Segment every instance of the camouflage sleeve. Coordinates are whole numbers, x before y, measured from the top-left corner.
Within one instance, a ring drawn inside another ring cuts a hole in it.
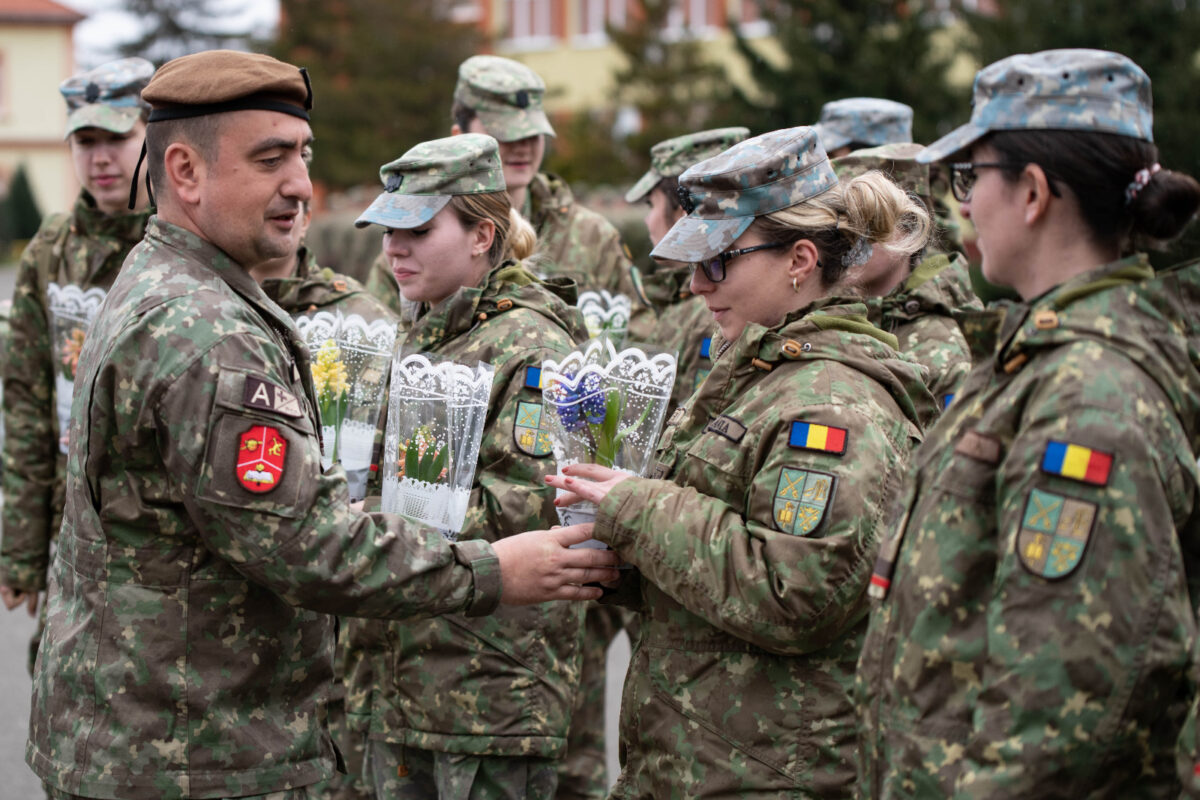
[[[275,345],[251,335],[229,335],[197,359],[164,390],[154,413],[167,471],[176,484],[200,537],[212,552],[292,604],[336,615],[393,618],[464,611],[469,615],[489,614],[499,602],[499,564],[489,544],[475,540],[450,546],[436,530],[387,514],[362,514],[351,509],[344,474],[340,468],[322,473],[318,439],[310,418],[293,403],[283,403],[279,411],[265,411],[249,398],[263,384],[276,395],[292,385],[275,366],[284,362]]]
[[[866,593],[881,521],[907,455],[875,422],[856,411],[824,406],[807,407],[803,417],[824,424],[844,426],[848,431],[845,456],[795,448],[789,444],[790,417],[783,413],[760,440],[764,449],[748,487],[744,507],[735,507],[692,488],[663,480],[629,479],[617,485],[601,504],[594,533],[639,569],[643,580],[650,581],[711,624],[767,650],[784,654],[801,654],[824,648],[866,614]],[[685,455],[681,472],[715,470],[719,452],[698,453],[694,448]],[[709,480],[725,480],[728,473],[711,473]]]
[[[1193,697],[1188,714],[1179,736],[1176,749],[1176,766],[1178,778],[1182,787],[1181,797],[1193,800],[1200,797],[1200,734],[1200,692]],[[1193,652],[1193,673],[1200,662],[1200,652]],[[1200,648],[1200,639],[1196,643]],[[1195,685],[1195,675],[1192,681]]]
[[[39,261],[49,258],[51,242],[39,235],[30,243],[22,257],[15,285],[4,375],[4,411],[5,435],[3,455],[3,538],[0,547],[0,582],[22,591],[45,590],[53,517],[53,499],[58,449],[54,416],[54,370],[50,348],[49,323],[44,302],[44,290],[38,278]]]
[[[930,373],[926,384],[937,401],[939,408],[945,408],[971,369],[971,354],[965,338],[953,318],[930,314],[916,321],[900,339],[899,350],[909,355]]]
[[[479,535],[491,541],[525,531],[559,525],[552,501],[555,492],[544,483],[545,475],[555,473],[555,462],[550,453],[548,440],[539,430],[542,404],[541,389],[527,384],[526,373],[529,366],[539,371],[544,358],[563,355],[539,348],[521,351],[503,362],[503,374],[496,374],[489,410],[490,421],[481,444],[476,479],[463,531],[463,537]]]
[[[1117,748],[1132,752],[1157,735],[1129,720],[1147,720],[1147,709],[1165,709],[1178,699],[1154,691],[1178,685],[1178,674],[1187,667],[1186,641],[1195,625],[1183,568],[1176,514],[1192,507],[1196,464],[1179,462],[1170,443],[1187,441],[1174,419],[1147,399],[1136,414],[1074,402],[1032,400],[1029,416],[1000,465],[994,583],[980,610],[979,650],[984,654],[979,671],[960,676],[975,697],[973,732],[965,744],[963,769],[956,796],[965,799],[1064,796],[1063,775],[1087,775]],[[1134,397],[1153,398],[1153,387],[1145,386]],[[1146,749],[1147,766],[1154,756]]]
[[[381,252],[371,265],[367,277],[365,287],[368,293],[382,302],[385,306],[399,316],[403,313],[398,285],[384,256]]]

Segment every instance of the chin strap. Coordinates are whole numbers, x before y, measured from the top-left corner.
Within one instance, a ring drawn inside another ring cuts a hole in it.
[[[128,210],[134,210],[136,206],[137,187],[140,171],[143,163],[147,155],[147,147],[144,140],[131,182],[128,206]],[[150,182],[149,168],[147,167],[145,182],[149,203],[152,207],[154,204],[154,200]]]

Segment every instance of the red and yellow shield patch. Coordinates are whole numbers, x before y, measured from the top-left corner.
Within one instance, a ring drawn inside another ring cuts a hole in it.
[[[236,471],[237,477],[242,486],[249,491],[259,493],[269,492],[278,486],[283,476],[287,446],[287,442],[273,426],[254,426],[241,434],[236,463]]]

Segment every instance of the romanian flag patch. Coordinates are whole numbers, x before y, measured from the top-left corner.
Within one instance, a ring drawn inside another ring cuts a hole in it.
[[[700,357],[711,360],[711,344],[712,340],[711,337],[706,337],[702,339],[700,350]]]
[[[530,366],[526,368],[524,386],[531,389],[542,390],[542,371],[540,367]]]
[[[791,423],[791,428],[788,442],[791,447],[803,449],[808,449],[840,455],[845,453],[847,434],[847,430],[843,428],[822,425],[796,420]]]
[[[1040,467],[1043,472],[1098,486],[1105,486],[1108,482],[1113,461],[1112,454],[1065,442],[1052,440],[1047,444]]]

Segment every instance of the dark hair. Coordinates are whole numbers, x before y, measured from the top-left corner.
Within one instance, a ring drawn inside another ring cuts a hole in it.
[[[673,177],[663,177],[654,188],[661,191],[667,200],[667,210],[673,211],[682,209],[679,199],[678,194],[679,181],[677,176]]]
[[[1084,220],[1097,243],[1116,246],[1122,254],[1149,248],[1159,249],[1181,234],[1200,208],[1200,183],[1187,174],[1163,169],[1152,175],[1149,181],[1127,205],[1126,191],[1139,171],[1157,163],[1158,151],[1154,144],[1131,137],[1103,132],[1054,130],[995,131],[983,141],[995,150],[1001,161],[1010,161],[1022,166],[1003,172],[1009,180],[1015,180],[1025,164],[1035,163],[1042,167],[1051,183],[1066,185],[1075,196]]]
[[[184,142],[195,148],[206,163],[212,163],[217,156],[220,128],[220,115],[214,115],[159,121],[147,125],[145,141],[147,150],[146,166],[154,194],[159,197],[165,196],[166,191],[164,158],[166,149],[173,143]]]
[[[477,116],[476,111],[456,99],[452,104],[451,115],[453,122],[458,125],[462,133],[468,132],[471,123]]]

